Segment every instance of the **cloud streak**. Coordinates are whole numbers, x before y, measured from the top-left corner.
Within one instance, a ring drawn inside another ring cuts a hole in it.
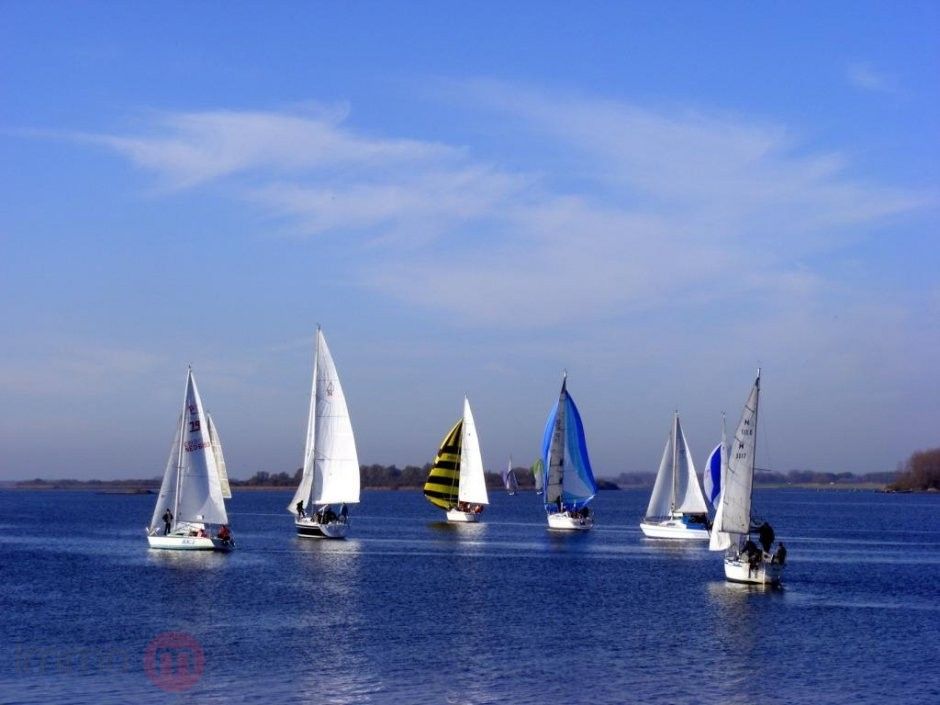
[[[557,154],[555,171],[511,162],[481,148],[412,139],[368,136],[348,126],[345,111],[324,109],[310,113],[212,111],[163,115],[137,135],[83,135],[88,140],[117,151],[173,190],[221,185],[292,232],[318,236],[342,234],[373,246],[350,274],[368,288],[475,323],[514,326],[548,326],[577,317],[602,318],[670,306],[683,297],[721,301],[743,294],[784,297],[796,282],[805,282],[805,261],[857,239],[856,230],[917,210],[932,201],[925,195],[853,179],[845,155],[808,150],[789,127],[765,121],[688,109],[658,110],[621,102],[541,92],[499,82],[477,81],[458,85],[466,105],[484,120],[497,120],[510,139],[517,134],[537,154]],[[445,270],[447,277],[428,276]]]

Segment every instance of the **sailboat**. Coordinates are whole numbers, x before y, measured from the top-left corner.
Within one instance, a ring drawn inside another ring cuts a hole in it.
[[[782,545],[778,545],[777,551],[771,555],[770,550],[773,540],[773,531],[766,522],[755,528],[752,512],[752,494],[756,452],[756,441],[760,384],[760,369],[756,378],[743,410],[730,453],[721,478],[721,488],[709,548],[716,551],[725,550],[724,567],[726,579],[732,582],[766,585],[778,584],[784,567],[786,552]],[[762,547],[756,546],[749,536],[755,531],[760,533]]]
[[[589,530],[594,525],[594,519],[587,505],[596,494],[597,488],[589,460],[583,426],[578,410],[566,387],[567,375],[565,371],[559,398],[549,414],[544,433],[542,447],[544,502],[549,528],[557,530]]]
[[[229,527],[223,496],[231,496],[231,492],[224,493],[219,462],[221,458],[221,445],[216,434],[217,450],[212,439],[208,418],[204,411],[192,369],[188,369],[183,405],[157,501],[148,530],[148,545],[154,549],[231,551],[235,545]],[[211,525],[219,526],[218,531],[213,536]]]
[[[506,469],[502,474],[504,486],[510,496],[515,495],[518,488],[518,482],[513,468],[511,455]]]
[[[360,498],[360,471],[354,436],[345,398],[336,368],[322,331],[318,325],[316,334],[315,353],[302,476],[288,510],[295,515],[295,525],[298,536],[317,538],[344,538],[349,527],[348,505],[358,503]],[[334,510],[333,505],[339,505],[339,511]]]
[[[488,500],[483,463],[475,424],[469,402],[465,396],[462,418],[453,425],[442,441],[424,487],[424,495],[429,502],[445,510],[448,521],[462,523],[477,522]]]
[[[535,491],[537,495],[543,495],[544,467],[544,463],[542,459],[538,457],[531,467],[531,471],[533,475]]]
[[[692,540],[708,540],[708,510],[684,433],[681,426],[678,412],[675,412],[646,514],[639,527],[648,538]]]

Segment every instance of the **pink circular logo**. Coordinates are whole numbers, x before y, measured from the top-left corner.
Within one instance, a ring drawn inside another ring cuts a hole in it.
[[[163,632],[150,641],[144,653],[144,669],[149,679],[160,689],[170,692],[183,692],[193,687],[200,679],[204,671],[205,661],[204,652],[198,641],[190,634],[183,632]]]

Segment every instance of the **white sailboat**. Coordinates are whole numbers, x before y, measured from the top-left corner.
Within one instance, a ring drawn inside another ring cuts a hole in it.
[[[234,540],[229,529],[219,464],[217,459],[221,459],[221,444],[216,448],[211,436],[210,427],[193,374],[190,367],[187,377],[183,408],[165,471],[160,491],[148,531],[148,543],[151,548],[177,550],[205,550],[228,551],[234,549]],[[211,524],[219,527],[213,536]]]
[[[687,540],[709,540],[707,507],[679,417],[676,411],[668,436],[646,515],[639,525],[645,536],[652,538]]]
[[[354,436],[345,398],[334,362],[320,327],[317,327],[315,353],[302,479],[287,510],[295,515],[295,526],[299,536],[318,538],[344,538],[349,528],[348,505],[358,503],[360,498],[360,471]],[[340,505],[339,511],[334,510],[333,505]]]
[[[787,553],[781,544],[772,555],[773,531],[766,522],[759,527],[754,526],[752,514],[752,494],[756,452],[756,443],[760,382],[760,369],[743,411],[722,477],[718,504],[709,549],[725,551],[724,566],[726,579],[733,582],[766,585],[779,584]],[[758,547],[750,538],[750,533],[759,531],[762,547]]]
[[[466,523],[477,523],[484,507],[489,504],[480,446],[474,420],[468,399],[465,396],[462,419],[458,420],[443,439],[424,486],[424,496],[433,504],[447,511],[446,517],[449,522]]]
[[[594,519],[588,505],[597,492],[597,488],[587,451],[583,425],[577,408],[566,387],[567,373],[565,373],[559,398],[549,415],[543,436],[542,452],[543,470],[544,503],[549,529],[586,531],[593,527]]]
[[[511,455],[510,457],[507,468],[502,474],[502,477],[505,489],[510,496],[514,496],[518,488],[518,482],[513,467]]]

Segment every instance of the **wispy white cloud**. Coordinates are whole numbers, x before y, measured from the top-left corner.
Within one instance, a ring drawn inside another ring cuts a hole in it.
[[[846,67],[846,77],[850,84],[856,88],[867,91],[887,93],[896,92],[896,81],[894,77],[887,73],[875,69],[869,64],[862,62],[853,62]]]
[[[513,163],[457,145],[394,137],[367,136],[349,126],[343,109],[296,113],[215,111],[163,115],[139,134],[82,136],[119,152],[175,189],[220,184],[294,231],[314,235],[339,232],[366,235],[375,246],[350,275],[385,294],[475,321],[511,325],[547,325],[576,316],[600,317],[670,305],[685,295],[698,301],[782,291],[807,280],[801,261],[845,244],[858,228],[922,207],[929,200],[925,195],[856,179],[844,154],[810,151],[790,128],[764,120],[685,109],[652,109],[622,102],[546,93],[497,82],[478,81],[459,85],[466,104],[484,120],[497,120],[505,133],[522,135],[538,151],[553,152],[562,165],[576,165],[579,183],[572,186],[564,167],[555,172]]]

